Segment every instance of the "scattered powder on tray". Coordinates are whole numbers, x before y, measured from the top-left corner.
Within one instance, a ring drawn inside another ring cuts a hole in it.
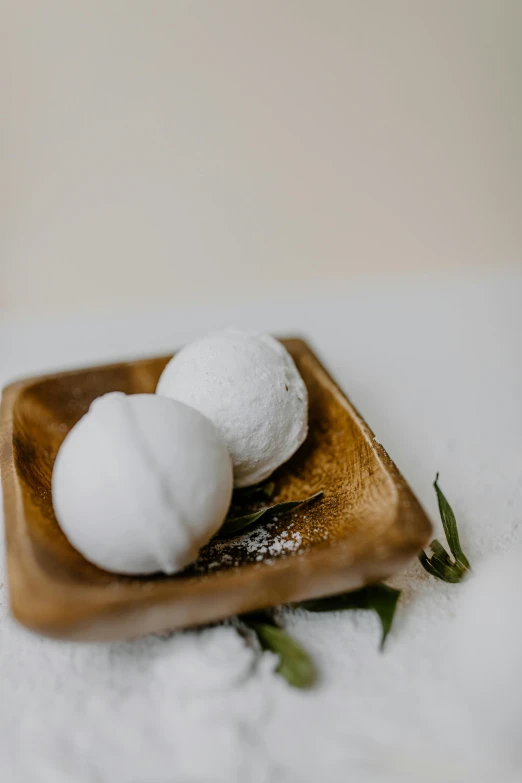
[[[277,520],[276,516],[272,522],[258,527],[236,538],[226,539],[216,539],[202,550],[200,558],[193,568],[197,572],[203,572],[222,567],[238,566],[246,561],[271,563],[275,557],[297,554],[303,543],[302,534],[298,531],[291,531],[295,523],[290,523],[289,528],[277,533],[275,532]]]
[[[246,551],[249,553],[257,553],[256,560],[263,560],[267,554],[271,557],[288,552],[296,552],[299,548],[302,542],[302,535],[297,531],[290,533],[286,530],[282,532],[274,537],[270,534],[270,529],[264,527],[256,530],[251,533],[246,543]]]

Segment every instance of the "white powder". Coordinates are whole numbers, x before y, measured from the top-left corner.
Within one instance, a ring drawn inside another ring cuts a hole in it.
[[[207,548],[203,550],[202,555],[193,568],[198,572],[205,572],[221,566],[227,567],[232,566],[237,567],[244,561],[272,563],[275,557],[297,554],[303,543],[301,534],[297,531],[291,531],[291,515],[288,515],[289,525],[288,530],[276,531],[281,528],[277,524],[277,517],[267,523],[261,523],[252,529],[239,536],[222,540],[218,539],[211,542]]]
[[[273,783],[368,783],[452,783],[521,780],[504,768],[507,762],[485,730],[487,723],[459,697],[446,655],[461,589],[435,581],[415,563],[393,582],[404,590],[385,653],[378,652],[379,629],[374,615],[364,612],[318,615],[283,611],[286,627],[313,654],[322,678],[311,692],[295,691],[273,673],[274,657],[267,653],[259,658],[232,627],[224,626],[115,644],[71,644],[44,639],[23,630],[8,617],[5,586],[0,589],[0,780],[4,783]],[[245,304],[227,309],[230,322],[287,334],[314,318],[313,340],[332,372],[376,430],[432,517],[438,518],[432,484],[436,470],[441,470],[441,485],[458,514],[463,545],[474,565],[491,549],[508,549],[522,540],[522,466],[520,455],[522,376],[518,357],[521,328],[522,276],[504,281],[419,282],[403,288],[344,288],[266,303],[253,297]],[[96,318],[34,328],[0,326],[0,364],[3,380],[65,362],[79,364],[134,352],[148,354],[185,340],[223,316],[209,305],[205,311],[182,309],[125,320]],[[256,556],[271,557],[268,544],[259,540]],[[1,564],[0,582],[7,582]]]
[[[267,554],[271,556],[277,555],[283,552],[295,552],[300,546],[302,542],[301,534],[297,531],[291,534],[287,531],[283,531],[278,535],[272,538],[270,527],[265,527],[255,531],[248,537],[247,550],[249,553],[254,552],[258,552],[258,559],[263,559],[263,555]]]

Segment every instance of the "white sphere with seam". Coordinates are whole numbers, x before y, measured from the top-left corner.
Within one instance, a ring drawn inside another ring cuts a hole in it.
[[[308,429],[308,396],[306,387],[290,354],[281,343],[269,335],[235,330],[224,330],[209,335],[186,346],[177,353],[167,365],[158,383],[157,394],[173,398],[194,407],[211,420],[221,434],[231,455],[234,469],[234,481],[236,488],[252,485],[265,479],[278,467],[289,459],[305,440]]]
[[[56,457],[52,480],[53,504],[59,524],[72,545],[89,561],[106,570],[123,574],[146,574],[161,571],[170,574],[180,570],[196,559],[200,548],[221,526],[230,505],[233,483],[231,460],[221,437],[211,422],[196,410],[182,403],[152,394],[127,395],[114,391],[95,400],[87,413],[67,435]]]

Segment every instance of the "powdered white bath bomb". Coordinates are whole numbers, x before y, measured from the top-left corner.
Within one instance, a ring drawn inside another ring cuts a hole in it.
[[[106,570],[124,574],[144,574],[162,571],[169,574],[177,571],[196,559],[199,549],[220,527],[230,505],[233,481],[231,460],[221,437],[212,424],[196,410],[176,401],[150,394],[126,395],[115,391],[95,400],[89,411],[67,435],[57,455],[52,478],[53,503],[57,519],[69,540],[89,561]]]
[[[485,727],[493,745],[517,753],[522,751],[522,551],[518,551],[492,556],[476,568],[462,586],[462,592],[455,619],[454,642],[456,685],[461,689],[462,697],[473,709]]]
[[[233,461],[235,486],[240,487],[254,484],[266,478],[279,466],[288,460],[305,440],[307,434],[308,404],[307,390],[291,356],[282,344],[269,335],[231,330],[214,333],[188,345],[176,354],[166,367],[158,384],[157,393],[183,402],[197,409],[212,421],[223,437]]]

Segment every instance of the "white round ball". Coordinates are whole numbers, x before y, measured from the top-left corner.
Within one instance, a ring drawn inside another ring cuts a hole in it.
[[[258,483],[269,476],[274,470],[289,459],[304,441],[307,435],[308,403],[307,390],[291,356],[281,343],[268,335],[230,330],[212,334],[188,345],[176,354],[166,367],[158,383],[157,394],[173,398],[194,407],[211,420],[221,434],[232,457],[235,487],[243,487]]]
[[[519,748],[522,736],[522,551],[516,551],[490,557],[471,574],[462,586],[462,593],[456,616],[454,643],[456,679],[467,702],[487,728],[487,732],[495,737],[494,744],[508,744],[512,750]]]
[[[57,455],[52,480],[53,502],[57,520],[70,541],[89,561],[104,569],[121,574],[174,573],[196,559],[199,549],[220,528],[230,504],[233,485],[232,465],[222,438],[211,423],[197,411],[181,403],[151,394],[127,395],[115,391],[95,400],[89,411],[67,435]]]

